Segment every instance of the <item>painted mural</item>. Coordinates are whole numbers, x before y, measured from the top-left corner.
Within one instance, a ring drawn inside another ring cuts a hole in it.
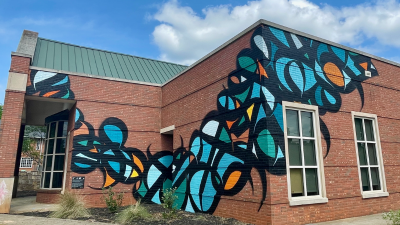
[[[146,154],[135,148],[125,147],[125,143],[128,138],[128,130],[124,122],[117,118],[106,118],[98,129],[100,135],[96,136],[92,125],[85,121],[83,113],[77,108],[75,116],[75,127],[72,156],[72,163],[71,167],[72,171],[83,174],[89,173],[98,168],[104,173],[104,181],[102,186],[90,188],[97,189],[106,188],[120,183],[127,184],[135,184],[134,193],[144,200],[149,200],[160,204],[161,197],[163,188],[171,188],[172,175],[171,171],[172,165],[172,153],[168,151],[162,151],[152,155],[148,148]]]
[[[214,213],[222,196],[232,196],[238,194],[247,183],[253,188],[252,170],[258,171],[262,186],[262,196],[260,200],[260,209],[266,197],[267,189],[266,172],[275,175],[282,175],[286,174],[282,101],[296,102],[318,106],[320,115],[338,112],[342,102],[341,95],[358,90],[362,107],[364,100],[364,94],[361,82],[369,78],[364,73],[370,70],[372,77],[379,75],[370,58],[313,40],[292,34],[272,27],[265,26],[257,29],[251,37],[251,48],[242,50],[236,57],[237,68],[228,75],[228,85],[219,94],[216,100],[218,110],[208,113],[199,129],[193,132],[188,149],[181,147],[172,153],[162,151],[152,156],[149,150],[145,153],[137,149],[124,146],[128,133],[125,123],[117,118],[107,118],[99,128],[99,136],[95,135],[92,126],[86,122],[81,111],[77,110],[72,167],[73,172],[88,173],[98,167],[104,174],[104,182],[102,187],[109,187],[118,183],[133,184],[134,197],[159,203],[164,187],[177,187],[177,207],[186,211]],[[330,147],[330,133],[325,123],[321,120],[321,131],[326,142],[328,155]]]
[[[74,94],[70,87],[70,81],[69,76],[65,74],[35,70],[31,70],[30,76],[26,92],[27,95],[37,95],[41,97],[46,97],[68,99],[74,99]]]

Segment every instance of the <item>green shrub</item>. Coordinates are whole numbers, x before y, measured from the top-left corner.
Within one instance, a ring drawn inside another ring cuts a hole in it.
[[[69,192],[65,192],[60,198],[59,202],[59,206],[58,209],[50,214],[49,217],[55,218],[70,219],[86,217],[90,217],[90,214],[85,205],[82,198],[78,197],[76,194]]]
[[[127,208],[119,213],[118,214],[115,221],[121,224],[128,224],[138,219],[144,219],[146,220],[151,218],[152,216],[145,207],[141,206],[140,199],[139,200],[135,205],[132,205]]]
[[[118,193],[118,194],[114,192],[112,187],[110,187],[107,189],[103,188],[102,191],[103,191],[103,195],[102,198],[105,202],[110,212],[113,213],[117,212],[120,207],[122,204],[124,193]]]
[[[389,223],[393,225],[400,225],[400,210],[396,211],[394,211],[390,210],[392,211],[383,214],[383,219],[388,220]]]
[[[175,194],[177,188],[169,188],[171,189],[167,189],[163,192],[162,203],[161,203],[164,209],[166,209],[166,212],[163,213],[163,218],[167,219],[171,219],[175,217],[176,217],[177,211],[177,206],[175,203],[175,201],[179,198]]]

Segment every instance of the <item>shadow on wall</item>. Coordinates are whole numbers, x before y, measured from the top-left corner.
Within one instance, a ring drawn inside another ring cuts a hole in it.
[[[361,82],[369,78],[364,75],[366,70],[371,71],[372,77],[379,75],[370,58],[271,27],[263,26],[254,31],[251,40],[251,48],[242,50],[237,57],[237,69],[229,74],[228,87],[221,91],[216,100],[219,110],[210,112],[205,118],[199,130],[193,131],[188,150],[183,147],[178,148],[174,153],[163,151],[152,155],[149,150],[145,153],[137,149],[123,146],[129,136],[125,122],[117,118],[106,118],[99,128],[99,136],[95,136],[93,126],[85,121],[83,113],[77,108],[72,161],[72,170],[77,173],[86,174],[98,167],[104,174],[104,183],[102,187],[90,187],[96,189],[113,186],[118,183],[132,184],[134,197],[160,203],[163,189],[176,186],[178,198],[177,203],[180,209],[193,212],[197,211],[213,213],[218,205],[221,196],[232,196],[238,194],[248,182],[253,187],[251,171],[254,167],[260,175],[263,193],[260,202],[260,209],[266,197],[266,171],[274,175],[282,175],[286,174],[282,101],[296,102],[318,106],[321,116],[328,112],[337,113],[341,106],[341,94],[346,94],[355,90],[359,92],[363,106],[364,94]],[[327,144],[329,154],[330,142],[330,135],[325,123],[321,120],[321,131]],[[44,84],[34,90],[46,90],[42,93],[54,93],[53,89],[48,89]],[[32,76],[33,85],[45,81],[44,77],[38,78]],[[59,95],[70,93],[64,91]],[[53,83],[59,80],[54,78]]]

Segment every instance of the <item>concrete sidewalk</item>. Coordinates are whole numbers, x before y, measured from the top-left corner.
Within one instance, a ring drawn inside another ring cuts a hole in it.
[[[27,216],[18,215],[0,214],[0,225],[5,225],[9,224],[14,225],[20,224],[33,225],[55,225],[53,224],[62,225],[81,225],[85,224],[102,225],[111,224],[109,223],[104,223],[87,221],[83,221],[63,219],[48,218]],[[312,224],[314,225],[387,225],[386,221],[382,219],[382,214],[375,214],[366,216],[350,218],[339,220],[319,223]]]
[[[95,225],[108,224],[110,223],[105,223],[86,221],[69,220],[65,219],[59,219],[39,217],[16,215],[0,214],[0,225],[13,224],[41,225],[66,224],[76,225],[83,224],[91,224]],[[44,204],[36,203],[36,196],[30,197],[24,197],[12,199],[10,213],[15,214],[26,212],[54,211],[58,205],[56,204]],[[375,214],[366,216],[350,218],[326,222],[315,223],[312,225],[387,225],[386,221],[382,218],[382,214]]]
[[[314,225],[386,225],[388,224],[387,221],[382,218],[382,213],[378,213],[380,214],[366,215],[368,216],[355,217],[338,220],[325,222],[311,224]]]
[[[42,211],[40,212],[49,211],[55,211],[58,205],[56,204],[45,204],[37,203],[36,200],[36,196],[31,196],[27,197],[13,198],[11,202],[10,213],[13,214],[27,212],[33,212]]]
[[[21,215],[0,214],[0,225],[15,224],[15,225],[20,224],[35,225],[51,225],[55,224],[60,225],[69,224],[73,225],[88,224],[98,225],[105,224],[109,223],[104,223],[87,221],[83,221],[64,219],[60,219],[40,217],[25,216]],[[15,214],[27,212],[38,212],[55,211],[58,205],[56,204],[42,204],[36,202],[36,196],[30,196],[28,197],[24,197],[16,198],[12,199],[10,211],[11,214]]]
[[[18,215],[0,214],[0,225],[8,225],[6,224],[15,225],[25,224],[28,225],[55,225],[53,224],[60,225],[81,225],[85,224],[102,225],[108,224],[109,225],[109,223],[92,222],[88,221],[80,221],[76,220],[60,219],[50,218],[38,217],[26,216]]]

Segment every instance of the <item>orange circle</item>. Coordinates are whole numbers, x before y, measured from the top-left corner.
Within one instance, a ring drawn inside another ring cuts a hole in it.
[[[345,86],[344,85],[344,82],[343,75],[338,67],[334,64],[330,62],[329,62],[325,64],[323,69],[325,73],[329,80],[330,80],[335,84],[341,87]]]

